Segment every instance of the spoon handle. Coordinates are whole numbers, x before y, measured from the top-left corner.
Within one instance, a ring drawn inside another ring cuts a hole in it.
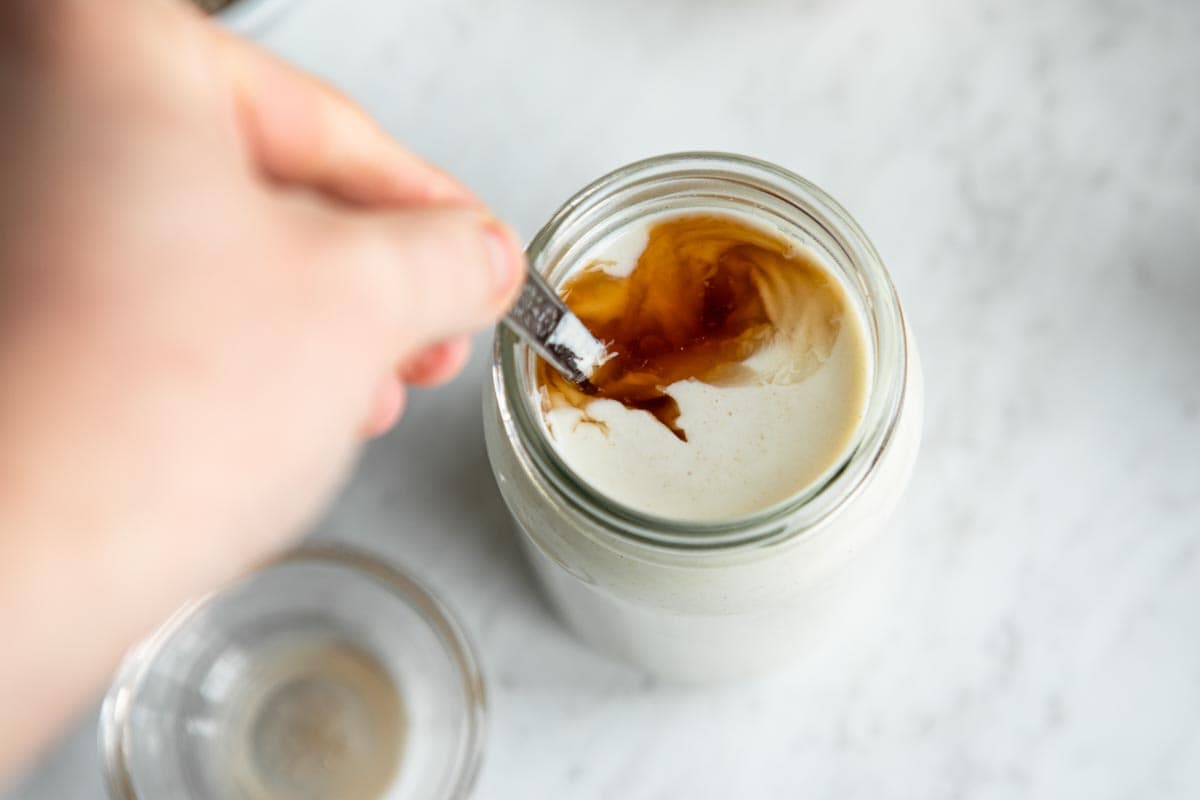
[[[604,345],[593,336],[556,293],[537,272],[530,269],[517,302],[504,318],[505,324],[566,378],[579,385],[587,384],[597,366],[607,359],[608,355]]]

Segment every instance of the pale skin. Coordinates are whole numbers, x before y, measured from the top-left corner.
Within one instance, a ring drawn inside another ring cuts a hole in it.
[[[467,334],[492,322],[514,301],[525,267],[517,239],[460,183],[394,143],[369,117],[337,92],[226,33],[173,0],[6,0],[0,6],[0,314],[0,783],[0,788],[97,695],[125,649],[185,601],[259,565],[299,535],[343,479],[363,440],[390,428],[401,415],[406,385],[438,385],[457,373],[466,359]]]

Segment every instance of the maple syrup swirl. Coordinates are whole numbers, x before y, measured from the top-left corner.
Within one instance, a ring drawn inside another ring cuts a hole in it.
[[[605,269],[611,262],[593,261],[569,277],[559,290],[567,305],[612,354],[583,387],[573,384],[539,358],[536,371],[544,411],[564,402],[580,409],[591,423],[584,407],[598,397],[651,413],[681,441],[687,441],[676,400],[667,391],[674,383],[691,380],[722,386],[796,383],[813,374],[830,355],[840,332],[847,302],[843,290],[814,256],[777,235],[730,215],[711,213],[669,217],[650,225],[646,246],[627,275],[617,275]]]

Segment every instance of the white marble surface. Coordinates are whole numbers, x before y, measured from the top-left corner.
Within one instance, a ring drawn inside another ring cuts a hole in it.
[[[492,728],[477,798],[669,799],[673,798],[1200,798],[1200,3],[997,0],[993,2],[634,2],[434,0],[307,0],[267,33],[271,46],[347,88],[411,146],[463,177],[528,236],[575,188],[622,162],[665,151],[702,147],[746,152],[789,166],[830,190],[860,219],[890,265],[923,349],[928,386],[927,435],[916,477],[893,527],[903,546],[901,586],[889,619],[861,654],[824,657],[758,684],[689,692],[656,685],[579,647],[551,619],[519,557],[484,456],[479,418],[484,338],[463,381],[415,398],[403,427],[374,447],[318,535],[341,537],[401,558],[445,596],[479,644],[492,689]],[[80,728],[9,796],[26,800],[101,798],[92,721]]]

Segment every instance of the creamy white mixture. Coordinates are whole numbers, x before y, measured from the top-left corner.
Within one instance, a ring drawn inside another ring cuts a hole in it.
[[[628,409],[614,400],[594,399],[582,410],[565,403],[550,403],[542,417],[555,447],[564,462],[585,481],[615,501],[645,513],[676,520],[709,520],[741,516],[781,503],[824,478],[844,461],[865,412],[870,373],[866,328],[860,310],[842,291],[844,312],[834,349],[814,373],[794,383],[779,378],[776,366],[787,354],[775,352],[787,343],[773,344],[745,363],[762,376],[750,385],[716,386],[694,381],[680,381],[667,389],[680,407],[679,425],[687,432],[688,442],[682,441],[648,412]],[[622,230],[595,246],[578,261],[578,270],[596,262],[615,276],[629,274],[646,244],[649,229],[661,216]],[[736,215],[745,224],[761,227],[752,218]],[[827,271],[832,282],[841,285],[832,269]]]

